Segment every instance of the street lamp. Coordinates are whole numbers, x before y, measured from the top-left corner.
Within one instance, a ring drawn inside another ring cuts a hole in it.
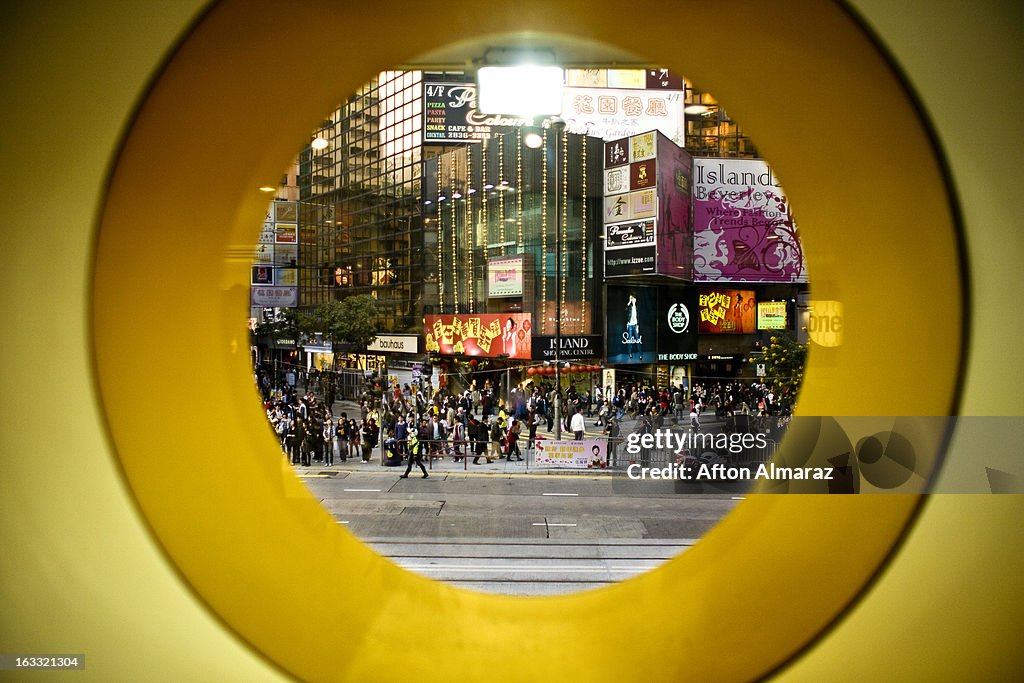
[[[510,375],[510,369],[508,364],[506,361],[505,375],[506,383],[505,381],[506,403],[506,412],[508,412],[507,407],[511,398]],[[502,359],[509,359],[510,355],[506,353],[497,354],[497,358]]]
[[[552,121],[555,143],[555,224],[556,228],[555,235],[556,285],[555,289],[556,307],[556,340],[554,357],[555,361],[555,374],[556,386],[554,412],[555,432],[555,440],[561,440],[561,404],[562,400],[560,379],[561,373],[560,353],[561,343],[561,321],[562,315],[561,304],[562,274],[561,259],[561,211],[559,189],[562,184],[560,180],[560,153],[559,144],[560,138],[565,129],[565,121],[556,118]]]

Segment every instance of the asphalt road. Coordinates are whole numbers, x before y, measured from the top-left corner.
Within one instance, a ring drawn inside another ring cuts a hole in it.
[[[690,547],[743,499],[742,495],[718,494],[686,495],[674,493],[671,482],[647,482],[623,492],[607,471],[599,474],[533,470],[500,463],[467,469],[449,462],[435,466],[430,477],[423,480],[415,469],[408,479],[398,478],[403,469],[348,463],[329,467],[295,468],[312,493],[337,521],[397,564],[431,577],[478,590],[523,595],[546,594],[594,588],[647,571]]]

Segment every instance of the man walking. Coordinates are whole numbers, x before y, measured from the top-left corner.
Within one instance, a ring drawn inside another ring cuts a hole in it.
[[[423,464],[421,457],[421,450],[422,444],[419,438],[418,430],[412,428],[409,432],[408,442],[409,458],[407,468],[404,474],[400,475],[400,478],[408,478],[414,463],[420,468],[423,473],[422,478],[426,478],[429,476],[427,471]]]

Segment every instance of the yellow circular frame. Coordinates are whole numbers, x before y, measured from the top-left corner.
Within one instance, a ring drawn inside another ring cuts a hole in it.
[[[597,591],[550,598],[514,598],[469,592],[400,570],[339,527],[277,456],[254,395],[245,325],[251,249],[268,201],[256,188],[275,184],[300,142],[339,98],[390,66],[458,39],[538,32],[580,38],[649,56],[716,93],[772,162],[798,212],[816,298],[844,303],[844,344],[810,359],[800,409],[810,415],[944,415],[955,407],[962,350],[963,293],[956,225],[940,165],[924,126],[890,65],[854,20],[833,2],[737,3],[655,0],[626,15],[621,2],[532,0],[487,6],[464,0],[443,3],[260,2],[225,0],[203,16],[157,77],[126,136],[109,188],[98,240],[93,312],[97,379],[116,453],[152,532],[201,599],[259,652],[293,675],[312,680],[696,680],[751,680],[776,671],[827,629],[864,590],[899,541],[921,501],[917,495],[756,495],[742,504],[688,553],[641,577]],[[925,301],[941,302],[942,316],[919,317]]]

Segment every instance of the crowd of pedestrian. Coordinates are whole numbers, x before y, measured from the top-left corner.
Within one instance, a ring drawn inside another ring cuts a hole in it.
[[[765,383],[732,381],[658,387],[644,382],[580,391],[573,385],[561,394],[546,382],[514,388],[505,397],[488,381],[456,392],[396,384],[384,391],[367,388],[358,399],[357,414],[333,414],[333,391],[319,399],[312,382],[303,392],[289,385],[275,387],[267,374],[257,369],[256,380],[262,392],[267,418],[291,464],[309,466],[316,462],[325,466],[358,458],[361,463],[370,463],[379,444],[384,465],[397,466],[408,460],[407,476],[416,462],[422,467],[423,459],[445,457],[472,463],[523,460],[523,449],[535,448],[539,439],[553,437],[556,401],[561,399],[561,432],[575,440],[585,439],[588,419],[607,440],[609,462],[615,462],[619,445],[624,438],[622,422],[631,420],[633,432],[646,433],[670,425],[701,429],[701,417],[711,411],[726,431],[747,429],[753,419],[773,416],[788,417],[793,407],[789,396],[777,396]]]

